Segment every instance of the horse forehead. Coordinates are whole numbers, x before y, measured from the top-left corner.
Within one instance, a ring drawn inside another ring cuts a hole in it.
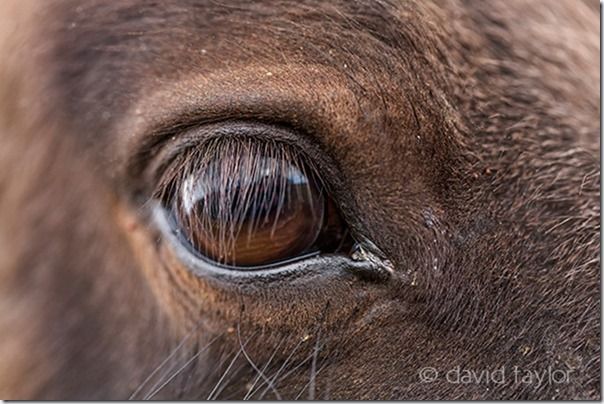
[[[85,74],[96,79],[85,84],[107,85],[116,74],[124,78],[119,84],[134,89],[141,80],[150,77],[173,78],[192,71],[204,71],[217,67],[224,70],[240,64],[293,65],[299,63],[335,66],[353,76],[372,75],[379,71],[388,72],[379,78],[385,82],[400,75],[401,68],[421,56],[428,61],[428,55],[438,53],[439,63],[446,63],[443,47],[436,46],[442,39],[435,24],[446,19],[444,11],[423,3],[405,2],[395,5],[379,2],[342,2],[311,4],[304,2],[274,2],[217,4],[213,2],[174,2],[160,8],[138,1],[108,3],[92,1],[82,4],[61,3],[52,10],[57,17],[48,29],[54,43],[55,57],[63,67],[58,74],[65,85],[73,84],[75,80]]]

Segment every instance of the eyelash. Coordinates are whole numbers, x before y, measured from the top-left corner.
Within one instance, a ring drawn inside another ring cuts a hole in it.
[[[311,162],[290,146],[276,142],[258,141],[251,139],[225,139],[221,138],[208,140],[202,147],[195,147],[181,153],[175,159],[161,178],[153,197],[166,203],[173,203],[179,189],[193,191],[190,179],[203,175],[208,179],[223,185],[221,189],[222,203],[218,208],[216,219],[227,223],[238,224],[245,209],[249,206],[280,196],[276,187],[268,187],[261,190],[253,185],[253,180],[261,176],[272,182],[278,179],[283,181],[283,177],[278,174],[284,172],[293,167],[299,167],[303,175],[312,177],[324,193],[324,184],[316,174]],[[232,188],[230,182],[234,177],[248,180],[238,184],[244,197],[236,198],[229,192]],[[259,172],[259,167],[266,168],[266,164],[260,164],[260,159],[271,160],[278,163],[267,171]],[[236,202],[234,206],[229,202]]]

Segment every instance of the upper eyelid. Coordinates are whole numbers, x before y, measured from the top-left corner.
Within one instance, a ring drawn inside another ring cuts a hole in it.
[[[166,128],[149,138],[149,142],[143,144],[130,161],[127,171],[127,175],[130,183],[144,182],[155,182],[164,167],[169,164],[170,160],[186,149],[192,147],[203,147],[203,144],[218,137],[228,136],[256,138],[260,141],[264,140],[289,144],[296,148],[324,173],[327,177],[327,185],[337,182],[340,175],[335,163],[312,138],[304,134],[304,132],[273,124],[265,124],[260,122],[236,120],[197,125],[191,124],[182,126],[181,132],[172,132]]]
[[[131,166],[139,171],[149,171],[149,166],[153,172],[177,154],[190,147],[203,147],[203,144],[217,138],[230,136],[237,137],[250,137],[260,140],[272,141],[290,144],[304,151],[310,148],[315,149],[308,140],[302,139],[303,135],[298,131],[294,131],[284,127],[256,122],[236,121],[181,125],[181,128],[169,129],[163,129],[163,133],[159,132],[150,138],[151,141],[142,145],[138,152],[132,159]],[[151,160],[155,160],[155,165]]]
[[[266,66],[245,66],[206,72],[166,83],[159,87],[146,86],[144,92],[136,96],[136,100],[116,123],[112,130],[119,135],[115,138],[118,165],[115,169],[122,172],[128,169],[131,160],[139,151],[147,149],[161,137],[181,133],[191,127],[232,120],[251,121],[280,124],[311,135],[329,151],[333,136],[338,136],[345,140],[349,125],[364,114],[349,101],[358,99],[349,87],[349,83],[338,70],[331,67],[307,65],[271,66],[272,75],[268,78]]]
[[[171,121],[149,130],[146,134],[134,148],[126,168],[128,175],[138,167],[144,166],[149,156],[157,155],[157,151],[169,143],[176,143],[183,147],[189,145],[198,144],[213,137],[222,136],[250,135],[253,131],[253,137],[272,139],[282,142],[305,146],[305,144],[317,143],[317,136],[308,136],[307,127],[300,125],[291,125],[289,121],[272,118],[268,119],[253,116],[243,120],[239,115],[233,119],[227,118],[220,119],[216,118],[198,117],[196,113],[185,112],[174,117]],[[320,147],[324,148],[321,143]]]

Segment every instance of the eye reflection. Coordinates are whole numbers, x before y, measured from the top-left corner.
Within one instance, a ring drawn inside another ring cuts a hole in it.
[[[166,208],[171,212],[176,230],[188,245],[198,254],[219,264],[236,267],[260,267],[294,259],[313,253],[333,253],[350,244],[347,230],[334,204],[325,191],[315,171],[309,167],[303,158],[289,146],[275,143],[261,143],[248,140],[217,141],[202,150],[191,150],[183,155],[168,169],[161,198]]]
[[[191,175],[185,180],[181,197],[182,209],[176,209],[177,216],[194,248],[219,263],[242,266],[255,266],[274,262],[292,255],[308,252],[317,238],[324,222],[325,200],[314,181],[298,168],[270,157],[259,157],[257,162],[258,168],[252,176],[240,169],[224,185],[218,172],[221,163],[214,163],[201,175]]]

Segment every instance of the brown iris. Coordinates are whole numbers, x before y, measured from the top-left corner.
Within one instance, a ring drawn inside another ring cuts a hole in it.
[[[333,252],[341,245],[346,234],[343,224],[332,201],[328,198],[314,172],[308,169],[300,157],[285,146],[271,144],[267,145],[256,145],[252,143],[226,143],[211,148],[214,152],[210,157],[206,156],[193,168],[178,177],[178,189],[172,201],[172,211],[180,232],[198,253],[220,264],[241,267],[253,267],[269,265],[315,252]]]

